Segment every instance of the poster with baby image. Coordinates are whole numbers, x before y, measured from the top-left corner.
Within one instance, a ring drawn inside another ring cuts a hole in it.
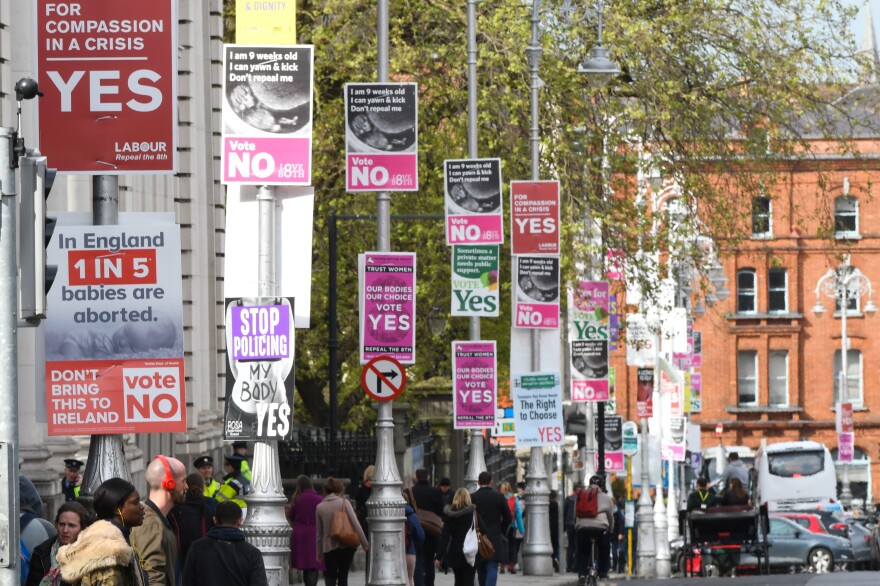
[[[402,191],[418,191],[418,161],[417,104],[418,92],[416,83],[347,83],[344,89],[346,121],[346,188],[347,192]]]
[[[57,266],[57,275],[47,294],[48,316],[44,323],[46,400],[49,435],[186,432],[184,372],[183,314],[179,225],[172,223],[144,223],[98,226],[63,225],[61,219],[47,250],[48,264]]]
[[[559,281],[560,269],[560,257],[542,256],[514,256],[512,260],[513,280],[514,280],[513,295],[514,327],[536,329],[554,329],[559,327],[560,305]]]
[[[570,343],[571,375],[571,392],[573,401],[606,401],[610,399],[609,367],[609,284],[605,281],[580,281],[569,291],[568,338]]]
[[[313,47],[309,45],[224,45],[222,121],[223,130],[222,167],[224,184],[277,185],[311,185],[313,70]]]
[[[444,161],[444,175],[447,245],[472,244],[504,244],[504,239],[501,182],[501,160],[497,159],[478,159],[448,160]]]
[[[224,440],[284,440],[291,434],[294,392],[294,299],[281,297],[265,298],[226,298],[225,329],[227,363],[224,432]]]

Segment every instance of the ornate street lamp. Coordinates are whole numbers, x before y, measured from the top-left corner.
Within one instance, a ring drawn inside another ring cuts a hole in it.
[[[825,309],[820,300],[820,292],[826,296],[835,300],[839,304],[841,320],[841,367],[838,379],[839,394],[836,409],[840,411],[842,403],[848,402],[848,387],[847,368],[849,343],[847,335],[847,319],[850,309],[850,301],[855,301],[857,306],[859,298],[867,294],[868,302],[863,310],[871,315],[878,310],[872,299],[873,293],[871,281],[856,268],[849,264],[849,257],[847,256],[837,270],[831,269],[819,279],[815,290],[816,302],[812,310],[817,316],[823,314]],[[850,508],[852,501],[852,495],[849,476],[849,461],[844,461],[839,499],[844,506]],[[837,456],[840,458],[840,449]]]

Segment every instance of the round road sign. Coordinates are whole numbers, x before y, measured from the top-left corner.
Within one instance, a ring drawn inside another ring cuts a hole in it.
[[[370,360],[363,368],[361,379],[361,386],[369,396],[378,401],[388,401],[399,397],[406,385],[406,372],[401,363],[389,356],[380,356]]]

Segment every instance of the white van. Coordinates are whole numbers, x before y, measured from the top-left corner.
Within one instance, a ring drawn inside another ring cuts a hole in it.
[[[768,507],[769,512],[795,510],[833,505],[837,499],[835,466],[828,448],[822,444],[810,441],[793,441],[766,445],[759,448],[755,460],[755,469],[757,473],[757,481],[755,497],[758,504]]]

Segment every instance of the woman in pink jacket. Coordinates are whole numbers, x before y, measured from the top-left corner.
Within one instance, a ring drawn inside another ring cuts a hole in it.
[[[316,509],[323,499],[314,489],[311,479],[303,474],[297,478],[295,491],[292,496],[287,516],[292,528],[290,539],[290,564],[292,568],[302,571],[304,586],[317,586],[319,571],[324,569],[317,557],[317,522]]]
[[[352,507],[341,495],[343,488],[342,482],[330,476],[324,486],[325,499],[317,506],[316,512],[317,520],[317,558],[325,564],[325,570],[324,574],[325,586],[348,586],[348,575],[356,549],[343,546],[330,536],[334,514],[340,510],[344,510],[365,551],[369,550],[369,544]]]

